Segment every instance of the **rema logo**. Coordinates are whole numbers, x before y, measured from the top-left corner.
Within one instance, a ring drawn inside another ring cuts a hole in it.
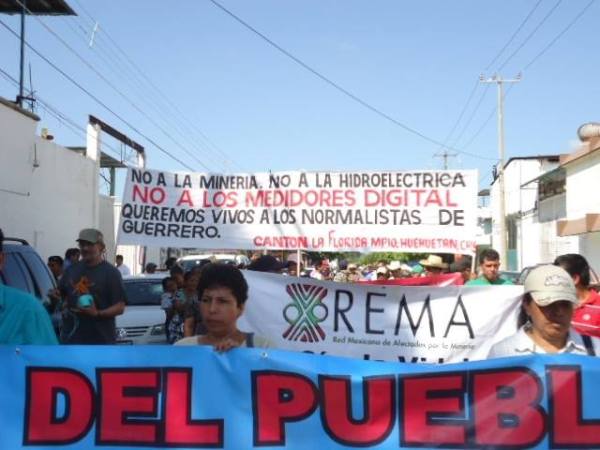
[[[292,301],[283,309],[283,315],[285,320],[290,325],[283,334],[284,338],[290,341],[313,342],[319,342],[325,338],[325,333],[319,325],[319,323],[325,320],[328,314],[328,308],[321,302],[327,294],[327,289],[323,287],[312,285],[296,283],[287,284],[286,290]]]

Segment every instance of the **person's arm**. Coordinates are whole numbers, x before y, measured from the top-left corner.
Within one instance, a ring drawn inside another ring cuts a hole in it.
[[[114,304],[107,308],[100,310],[97,309],[96,317],[100,319],[106,319],[115,317],[124,313],[125,307],[125,301],[121,301],[115,304]]]

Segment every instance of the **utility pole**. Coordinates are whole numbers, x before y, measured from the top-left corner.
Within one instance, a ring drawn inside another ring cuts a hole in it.
[[[487,79],[484,75],[480,75],[480,82],[489,84],[493,83],[497,85],[498,137],[498,151],[499,155],[498,170],[498,181],[500,201],[499,210],[500,219],[499,224],[500,244],[498,250],[501,260],[501,265],[505,268],[508,261],[506,219],[506,203],[505,192],[504,169],[505,152],[504,145],[504,91],[503,87],[504,83],[516,83],[520,81],[522,77],[520,73],[513,79],[503,79],[500,75],[495,74]]]
[[[448,170],[448,158],[451,157],[455,157],[459,154],[457,153],[449,153],[447,149],[444,149],[444,151],[440,153],[437,153],[432,156],[436,157],[440,157],[443,158],[443,162],[444,170]]]
[[[26,1],[27,0],[23,0],[22,4],[21,19],[20,51],[20,67],[19,90],[19,94],[17,98],[17,103],[21,108],[23,107],[24,93],[24,75],[25,53],[25,17],[27,12]]]

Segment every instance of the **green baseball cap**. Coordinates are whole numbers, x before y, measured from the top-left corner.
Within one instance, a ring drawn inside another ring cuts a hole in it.
[[[82,229],[79,234],[77,241],[83,241],[90,242],[94,244],[100,243],[104,243],[103,240],[103,234],[99,230],[91,228]]]

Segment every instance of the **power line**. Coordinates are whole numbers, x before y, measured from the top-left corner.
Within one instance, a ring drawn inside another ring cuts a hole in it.
[[[440,150],[447,144],[457,128],[465,113],[479,85],[479,81],[476,81],[467,99],[467,100],[454,124],[450,131],[444,140],[444,146],[441,146],[437,149]]]
[[[66,73],[26,41],[25,40],[25,45],[39,57],[43,60],[70,82],[87,95],[93,100],[126,125],[153,145],[164,154],[180,164],[182,166],[193,172],[194,169],[165,149],[152,139],[143,133],[126,119],[112,109],[96,96]],[[17,33],[12,30],[4,21],[0,20],[0,24],[16,37],[19,37]]]
[[[131,90],[139,93],[140,85],[132,81],[131,79],[124,75],[126,67],[120,67],[116,66],[117,60],[113,58],[107,53],[100,53],[106,51],[97,45],[94,50],[106,66],[108,68],[132,88]],[[164,108],[150,101],[147,95],[138,96],[142,102],[159,114],[159,116],[167,126],[172,126],[175,131],[185,140],[187,140],[190,144],[195,145],[187,134],[181,131],[179,124],[175,121],[173,125],[170,125],[166,118],[172,116],[164,114]],[[70,22],[66,22],[67,24],[74,33],[78,34],[74,26]],[[191,156],[201,164],[203,163],[192,154],[186,151],[187,154]],[[86,31],[80,25],[80,29],[86,37]],[[217,165],[221,162],[213,160]],[[134,77],[137,74],[133,73]]]
[[[518,34],[534,13],[542,2],[542,0],[538,0],[537,2],[510,37],[505,44],[496,55],[485,68],[484,71],[488,71],[490,68],[504,52],[513,41]]]
[[[482,92],[478,101],[470,115],[467,121],[462,128],[462,130],[459,134],[453,141],[453,146],[456,146],[465,133],[469,126],[473,120],[477,112],[481,106],[485,98],[489,88],[490,87],[486,85]],[[492,160],[496,160],[493,157]]]
[[[501,71],[508,63],[526,44],[531,39],[554,12],[562,2],[562,0],[558,0],[538,24],[532,31],[523,41],[509,56],[498,68],[497,71]]]
[[[242,25],[246,28],[251,31],[273,47],[306,70],[349,98],[367,109],[408,132],[421,138],[424,140],[439,146],[445,147],[444,143],[438,140],[428,136],[417,130],[397,120],[381,110],[367,102],[324,75],[282,47],[219,3],[215,0],[208,0],[213,4]],[[488,159],[483,157],[456,149],[448,147],[449,149],[478,158]]]
[[[64,124],[81,137],[85,139],[87,138],[87,130],[80,126],[72,119],[41,97],[35,94],[35,101],[40,104],[44,110],[54,117],[60,122]],[[7,72],[0,67],[0,75],[1,75],[15,86],[19,86],[19,82]],[[102,146],[107,148],[120,158],[122,156],[120,151],[116,149],[108,143],[103,142]],[[29,89],[29,96],[34,96],[34,92]]]
[[[574,18],[569,22],[567,26],[560,31],[540,52],[525,65],[521,71],[523,72],[527,70],[553,46],[585,13],[592,5],[596,0],[590,0]],[[468,148],[476,139],[490,122],[496,113],[497,109],[495,106],[489,113],[484,121],[468,142],[462,146],[462,149]],[[514,85],[510,85],[503,96],[508,96]]]
[[[147,75],[127,54],[121,47],[111,36],[107,30],[100,28],[101,33],[99,35],[100,39],[105,36],[116,51],[117,58],[122,59],[126,62],[134,69],[134,73],[139,74],[138,79],[142,79],[151,89],[155,91],[158,95],[165,103],[169,107],[181,118],[183,123],[187,125],[187,130],[197,133],[201,139],[205,141],[207,146],[206,149],[211,150],[220,155],[226,163],[230,162],[243,171],[245,170],[232,158],[218,146],[192,121],[181,110],[171,99],[170,97],[163,93]],[[84,6],[80,1],[75,0],[79,7],[89,19],[93,25],[99,23]]]
[[[191,152],[181,144],[167,131],[142,109],[117,87],[89,62],[66,42],[62,37],[40,19],[36,16],[34,16],[38,22],[85,65],[91,70],[112,89],[127,102],[137,111],[155,126],[169,139],[176,145],[198,162],[201,166],[210,171],[210,169]],[[14,0],[18,3],[31,14],[31,11],[19,0]]]
[[[485,68],[486,72],[497,60],[504,52],[512,42],[532,16],[543,0],[538,0],[537,2],[522,21],[503,46]],[[480,83],[477,79],[468,97],[466,102],[452,128],[444,142],[445,143],[449,142],[452,135],[453,135],[467,110]],[[481,95],[479,101],[473,110],[467,122],[463,127],[461,132],[453,142],[453,146],[455,147],[465,133],[480,107],[487,93],[488,86],[486,86],[483,93]]]
[[[590,0],[584,7],[566,27],[547,45],[523,68],[523,71],[528,69],[556,43],[584,14],[587,10],[591,7],[595,0]]]

